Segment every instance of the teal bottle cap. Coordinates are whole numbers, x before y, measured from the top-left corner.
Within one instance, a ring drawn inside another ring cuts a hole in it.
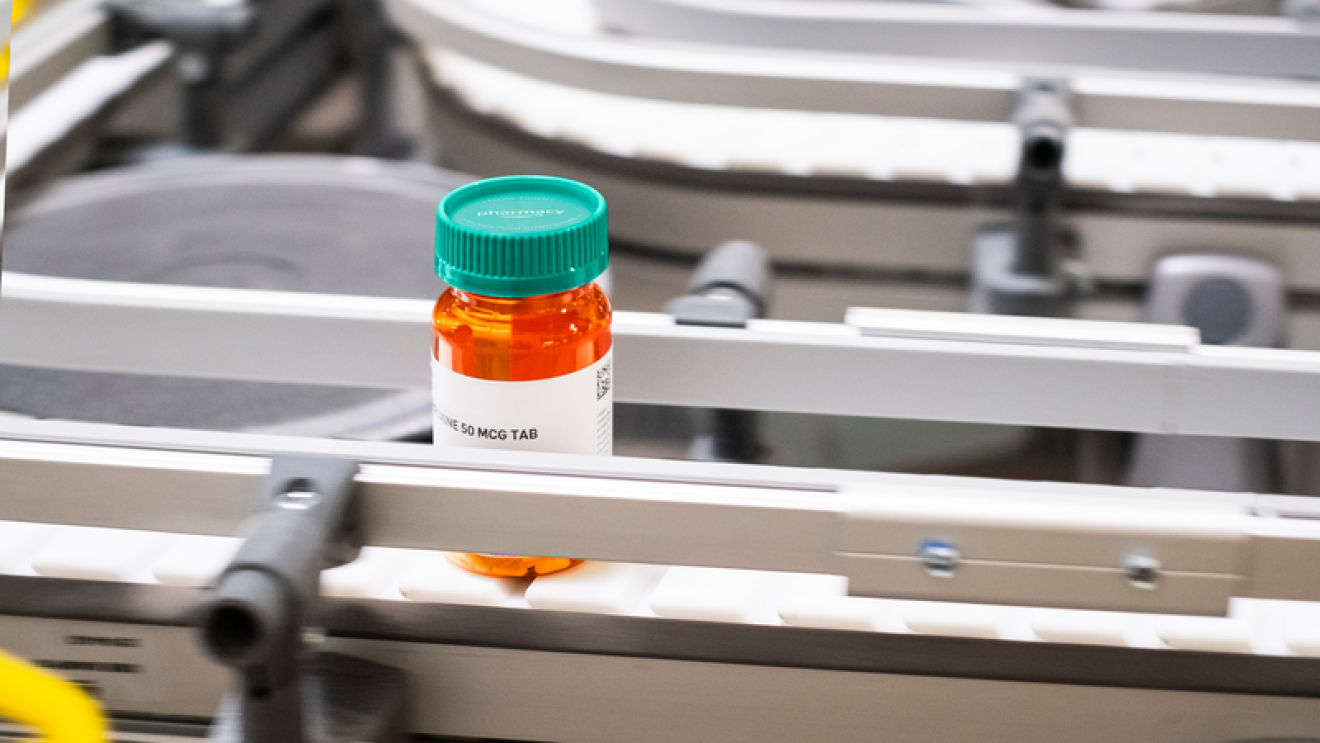
[[[512,298],[552,294],[583,286],[598,277],[608,265],[607,211],[603,196],[592,187],[568,179],[546,176],[510,176],[474,182],[452,191],[438,204],[435,269],[440,278],[459,290],[479,295]]]

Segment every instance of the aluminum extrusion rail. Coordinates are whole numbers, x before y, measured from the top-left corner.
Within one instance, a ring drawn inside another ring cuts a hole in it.
[[[1118,12],[1039,5],[995,8],[924,3],[839,1],[826,3],[792,0],[594,0],[608,27],[643,37],[725,45],[963,60],[976,63],[995,62],[1289,78],[1311,78],[1320,67],[1320,41],[1304,22],[1287,18],[1195,13]]]
[[[1022,77],[1045,74],[1070,78],[1079,125],[1088,127],[1287,139],[1312,141],[1320,138],[1320,88],[1308,82],[1184,75],[1178,76],[1028,66],[1018,68],[988,63],[974,65],[876,56],[810,53],[798,50],[723,47],[622,36],[568,34],[517,23],[466,0],[387,0],[386,7],[397,25],[418,42],[443,47],[510,71],[580,88],[645,98],[738,106],[988,121],[1008,121],[1015,106]]]
[[[22,440],[59,424],[1,421],[0,431],[0,520],[219,535],[231,535],[249,513],[249,504],[270,463],[266,456],[249,453],[255,447],[335,457],[347,447],[367,456],[357,479],[363,501],[364,541],[372,546],[529,554],[568,554],[589,559],[845,575],[863,595],[1137,611],[1209,614],[1226,611],[1229,597],[1320,600],[1320,574],[1295,568],[1320,560],[1320,520],[1276,516],[1278,497],[1217,497],[1182,492],[1159,498],[1139,489],[1097,486],[1082,496],[1072,487],[1046,484],[1022,493],[1009,484],[967,478],[867,477],[862,473],[833,473],[839,481],[832,490],[812,492],[766,484],[733,484],[742,465],[705,465],[692,468],[685,483],[674,476],[689,463],[664,463],[657,478],[646,476],[652,463],[636,460],[499,452],[489,462],[468,452],[408,444],[374,444],[211,433],[201,449],[170,450],[163,442],[187,448],[189,432],[103,426],[66,429],[64,444]],[[953,580],[926,576],[910,535],[941,534],[965,547],[966,572]],[[1157,556],[1161,572],[1153,591],[1129,586],[1119,558],[1134,551]],[[947,506],[960,498],[994,506],[982,515],[974,508],[951,513]],[[793,469],[761,468],[762,476],[794,480]],[[511,461],[525,471],[503,469]]]
[[[620,312],[615,317],[617,399],[622,402],[1157,433],[1174,433],[1320,441],[1320,353],[1302,351],[1205,346],[1149,337],[1150,326],[1068,321],[1033,341],[1017,319],[987,329],[985,318],[934,312],[938,328],[914,329],[894,320],[864,329],[857,325],[754,320],[744,329],[679,326],[668,315]],[[428,388],[429,378],[422,350],[429,347],[430,301],[84,281],[6,273],[2,279],[3,309],[0,313],[0,362],[44,367],[175,376],[389,388]]]

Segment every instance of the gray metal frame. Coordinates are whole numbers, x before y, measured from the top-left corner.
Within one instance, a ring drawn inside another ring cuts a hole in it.
[[[905,329],[861,329],[853,325],[754,320],[744,329],[679,326],[666,314],[616,313],[618,400],[623,402],[1145,432],[1320,441],[1320,354],[1303,351],[1190,345],[1184,349],[1098,347],[1065,337],[1033,346],[972,325],[962,340],[913,336]],[[4,310],[0,314],[0,362],[67,369],[369,387],[427,389],[426,364],[417,361],[429,346],[430,305],[427,301],[112,283],[10,274],[3,276]],[[950,313],[948,323],[984,323]],[[1130,325],[1132,332],[1150,332],[1139,325]]]

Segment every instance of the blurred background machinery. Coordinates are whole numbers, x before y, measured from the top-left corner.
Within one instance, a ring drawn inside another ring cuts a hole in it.
[[[359,558],[314,577],[359,546],[352,511],[324,517],[325,555],[300,552],[291,620],[272,611],[282,644],[255,652],[222,621],[207,624],[215,655],[241,673],[279,671],[278,700],[246,710],[288,721],[298,645],[402,668],[427,702],[410,710],[414,733],[534,740],[626,739],[648,721],[649,740],[853,738],[859,728],[928,740],[932,730],[997,738],[1262,741],[1314,734],[1318,590],[1310,570],[1318,507],[1320,479],[1312,387],[1320,339],[1320,5],[1313,0],[968,0],[964,2],[717,0],[37,0],[13,36],[0,341],[0,467],[24,497],[0,499],[0,629],[15,649],[79,677],[111,704],[123,740],[200,737],[228,680],[198,650],[190,612],[218,575],[270,570],[234,536],[270,450],[356,459],[372,516]],[[528,172],[573,176],[602,189],[611,207],[611,293],[621,351],[615,459],[582,462],[429,448],[423,313],[442,286],[431,271],[434,203],[469,178]],[[1009,580],[993,597],[946,578],[962,558],[948,541],[844,549],[831,540],[894,516],[849,510],[887,497],[922,524],[952,515],[958,536],[1009,525],[991,570],[1069,570],[1116,579],[1060,608],[1039,581]],[[436,549],[574,550],[589,543],[590,569],[520,583],[477,579],[450,565]],[[894,559],[921,565],[922,592],[846,595],[860,565]],[[530,496],[578,510],[573,529],[514,528]],[[379,667],[377,725],[351,741],[396,734],[395,673]],[[1096,525],[1123,561],[1079,563],[1069,538]],[[1073,498],[1086,505],[1043,528],[1038,505]],[[1209,587],[1189,595],[1151,589],[1159,576]],[[270,508],[246,535],[294,522]],[[1165,564],[1129,550],[1157,535]],[[1127,322],[1083,327],[1040,317]],[[350,665],[313,675],[352,681]]]

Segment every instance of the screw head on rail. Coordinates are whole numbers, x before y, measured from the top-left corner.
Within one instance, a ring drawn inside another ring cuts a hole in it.
[[[956,546],[940,541],[926,540],[920,546],[917,554],[928,573],[934,577],[947,578],[953,578],[960,562],[960,553]]]
[[[297,479],[287,484],[281,493],[274,498],[275,505],[280,508],[292,510],[305,510],[318,504],[321,499],[321,495],[310,481],[303,479]]]
[[[1154,590],[1160,575],[1160,562],[1154,558],[1138,555],[1129,555],[1124,558],[1122,566],[1123,572],[1128,581],[1132,586],[1145,590]]]

